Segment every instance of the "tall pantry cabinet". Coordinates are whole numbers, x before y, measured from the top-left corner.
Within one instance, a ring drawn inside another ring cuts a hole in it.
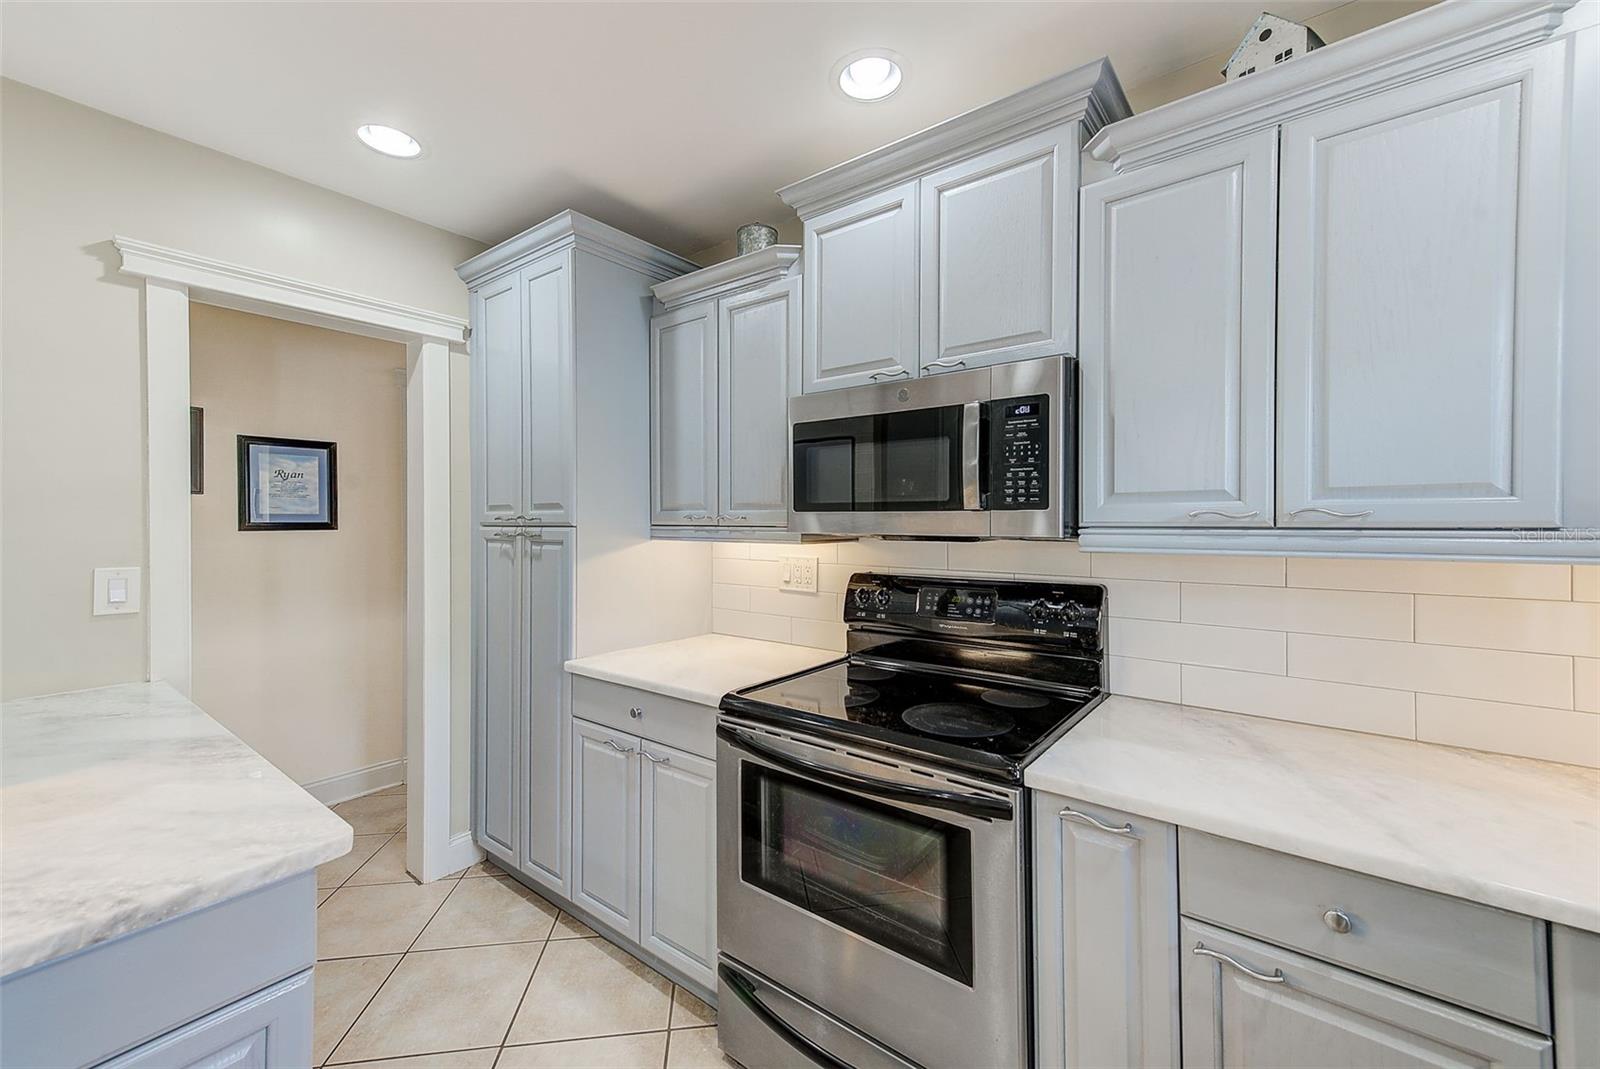
[[[692,263],[577,213],[566,211],[458,267],[470,291],[473,623],[473,829],[476,842],[508,870],[561,896],[569,894],[571,871],[571,738],[567,658],[703,632],[708,624],[698,613],[708,578],[703,548],[648,540],[648,367],[651,285],[695,268]]]

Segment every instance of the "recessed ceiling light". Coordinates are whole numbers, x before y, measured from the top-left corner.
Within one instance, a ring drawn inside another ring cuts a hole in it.
[[[370,148],[385,155],[400,158],[414,158],[421,154],[422,148],[417,140],[403,131],[389,126],[378,124],[367,124],[358,127],[356,133],[359,139]]]
[[[850,98],[858,101],[873,102],[886,99],[897,91],[903,81],[903,67],[899,55],[885,49],[867,49],[847,55],[835,67],[835,79],[840,91]]]

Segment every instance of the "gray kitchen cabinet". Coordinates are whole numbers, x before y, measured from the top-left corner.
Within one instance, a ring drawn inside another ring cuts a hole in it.
[[[1274,276],[1276,219],[1276,133],[1270,129],[1093,184],[1083,191],[1081,366],[1082,518],[1083,525],[1220,526],[1268,527],[1272,524],[1274,396]]]
[[[717,434],[718,358],[716,301],[704,300],[668,311],[652,318],[650,361],[651,405],[651,524],[702,524],[716,521],[718,486],[718,443]]]
[[[917,182],[911,181],[867,195],[804,222],[804,314],[801,392],[810,393],[914,376],[918,363]]]
[[[313,977],[309,969],[100,1065],[102,1069],[280,1069],[306,1064],[312,1049]]]
[[[637,942],[639,938],[639,803],[638,738],[575,718],[573,722],[573,900],[593,916]]]
[[[919,182],[920,308],[920,366],[923,373],[982,367],[990,364],[1074,352],[1076,341],[1076,232],[1081,126],[1074,122],[1037,133],[926,174]]]
[[[1042,1069],[1153,1069],[1179,1065],[1177,830],[1169,824],[1040,792],[1034,795],[1034,878],[1037,1065]]]
[[[1187,918],[1182,923],[1182,1058],[1185,1069],[1280,1069],[1317,1066],[1518,1067],[1549,1067],[1554,1064],[1552,1042],[1546,1038],[1358,974]]]
[[[577,522],[575,498],[577,458],[574,393],[573,283],[575,252],[565,248],[545,256],[524,267],[519,274],[525,317],[524,337],[528,387],[525,428],[526,470],[525,518],[544,524],[567,525]]]
[[[1592,1069],[1600,1065],[1600,934],[1554,924],[1551,929],[1551,966],[1556,1062],[1560,1069]]]
[[[640,939],[644,946],[710,988],[716,987],[715,858],[715,762],[680,750],[641,740],[639,746],[641,787],[640,794]]]
[[[472,292],[475,366],[473,378],[475,455],[478,459],[474,510],[480,523],[509,522],[521,517],[525,510],[524,460],[525,406],[525,366],[522,356],[523,325],[521,288],[515,273],[497,279]]]
[[[718,301],[717,382],[717,519],[723,526],[783,527],[787,524],[789,477],[787,425],[787,400],[791,368],[800,357],[800,277],[789,276]]]
[[[1402,528],[1557,527],[1560,522],[1560,346],[1566,60],[1562,50],[1542,47],[1367,96],[1283,124],[1279,272],[1279,525]]]
[[[525,686],[522,654],[526,617],[520,537],[516,528],[480,528],[474,554],[475,587],[479,592],[476,604],[474,744],[476,751],[474,824],[479,844],[507,867],[517,867],[517,854],[520,769],[518,763],[519,731]]]

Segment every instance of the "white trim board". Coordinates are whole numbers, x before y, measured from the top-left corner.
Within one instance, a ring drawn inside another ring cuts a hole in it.
[[[406,762],[404,757],[301,784],[303,789],[325,805],[330,806],[406,782]]]
[[[188,697],[192,684],[192,632],[189,464],[189,304],[194,301],[406,343],[408,354],[406,440],[407,563],[406,740],[408,834],[406,868],[424,883],[452,873],[450,835],[451,605],[452,570],[448,504],[450,497],[449,364],[468,335],[465,320],[119,236],[112,239],[125,273],[144,279],[144,358],[146,381],[147,574],[145,592],[148,615],[147,678],[165,680]]]

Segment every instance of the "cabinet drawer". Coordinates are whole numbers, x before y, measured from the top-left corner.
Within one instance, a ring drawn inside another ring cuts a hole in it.
[[[714,760],[716,710],[710,707],[634,688],[581,676],[572,676],[572,715],[678,749]]]
[[[1543,922],[1490,907],[1184,829],[1180,831],[1180,908],[1183,913],[1538,1030],[1549,1034],[1550,1016],[1547,989],[1546,931]]]

